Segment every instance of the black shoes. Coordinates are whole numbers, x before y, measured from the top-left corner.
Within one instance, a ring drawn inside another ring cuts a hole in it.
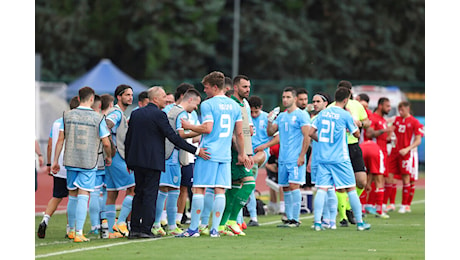
[[[352,210],[346,210],[346,215],[348,219],[348,220],[350,223],[351,224],[355,225],[356,223],[356,221]]]
[[[160,235],[155,235],[152,233],[151,232],[147,233],[141,232],[137,232],[131,231],[128,236],[128,239],[141,239],[158,238],[162,236]]]
[[[256,221],[250,220],[248,224],[248,226],[259,226],[259,223]]]
[[[348,227],[349,225],[347,220],[346,219],[342,219],[339,223],[340,223],[340,227]]]
[[[39,226],[37,233],[38,237],[42,239],[45,238],[46,229],[47,227],[46,223],[43,221],[42,221]]]

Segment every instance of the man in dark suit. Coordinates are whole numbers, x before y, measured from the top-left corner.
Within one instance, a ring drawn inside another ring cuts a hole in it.
[[[173,129],[169,123],[167,116],[161,109],[165,107],[166,101],[166,93],[162,87],[153,87],[148,90],[149,101],[148,105],[132,112],[125,141],[125,154],[127,166],[130,170],[134,170],[135,182],[135,195],[132,202],[131,231],[129,235],[129,239],[142,238],[155,238],[156,236],[152,234],[151,229],[154,222],[154,215],[159,186],[160,173],[165,170],[165,138],[167,138],[176,146],[184,150],[197,155],[206,160],[210,158],[208,153],[202,148],[197,148],[183,140]]]

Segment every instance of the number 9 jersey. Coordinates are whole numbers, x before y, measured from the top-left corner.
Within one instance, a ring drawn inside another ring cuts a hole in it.
[[[231,148],[233,131],[235,126],[235,123],[242,120],[241,114],[241,110],[237,103],[231,99],[223,95],[218,95],[204,101],[200,106],[202,120],[202,124],[209,122],[213,122],[213,127],[211,133],[207,134],[203,134],[200,144],[200,147],[207,148],[207,150],[211,155],[210,161],[221,162],[231,162]]]
[[[348,111],[336,106],[331,106],[321,111],[312,124],[312,127],[317,129],[318,142],[315,147],[317,150],[315,159],[317,163],[339,163],[350,160],[346,134],[348,129],[351,134],[359,130],[354,123],[351,115]]]

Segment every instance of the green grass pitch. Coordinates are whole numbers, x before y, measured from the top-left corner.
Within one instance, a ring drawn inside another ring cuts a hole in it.
[[[125,238],[118,239],[104,240],[94,237],[87,243],[74,243],[64,238],[65,234],[66,216],[62,214],[53,216],[50,220],[45,239],[37,239],[36,232],[42,217],[35,217],[35,257],[50,259],[425,259],[425,189],[416,189],[411,213],[401,214],[394,212],[389,213],[392,218],[386,219],[378,219],[371,215],[366,216],[364,220],[372,225],[371,230],[358,232],[355,225],[345,228],[339,227],[335,230],[329,230],[318,232],[311,230],[313,214],[301,214],[302,225],[298,228],[276,228],[280,221],[280,215],[259,216],[260,227],[248,227],[245,237],[228,237],[212,238],[208,237],[190,238],[184,238],[166,237],[158,239],[142,240],[129,240]],[[85,233],[90,230],[89,217],[88,215],[84,230]],[[396,204],[400,202],[401,194],[399,189]]]

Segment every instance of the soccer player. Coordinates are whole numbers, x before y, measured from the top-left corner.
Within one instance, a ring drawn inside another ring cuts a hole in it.
[[[99,146],[102,140],[103,148],[106,154],[111,155],[111,146],[109,138],[109,132],[101,114],[95,112],[90,108],[94,101],[95,94],[93,89],[89,87],[84,87],[79,90],[79,95],[80,105],[76,108],[66,113],[63,117],[64,122],[60,127],[59,137],[55,147],[55,154],[51,170],[54,174],[60,171],[60,166],[58,161],[65,141],[63,164],[66,168],[67,172],[67,187],[73,202],[69,202],[68,211],[70,228],[68,237],[75,240],[73,242],[85,242],[90,241],[83,234],[83,226],[86,219],[89,195],[94,189],[94,185],[96,176]],[[106,159],[106,166],[110,165],[113,157],[109,156]]]
[[[240,212],[246,203],[249,197],[255,188],[255,179],[250,167],[249,169],[242,165],[238,165],[238,155],[237,144],[234,142],[232,146],[231,153],[232,157],[231,164],[232,188],[226,191],[226,205],[219,227],[219,233],[229,235],[225,230],[226,228],[230,229],[233,234],[240,235],[245,235],[237,223],[237,219]],[[251,136],[252,134],[252,124],[250,107],[246,99],[249,95],[250,89],[250,82],[249,78],[243,75],[238,75],[233,79],[234,93],[231,97],[239,106],[242,120],[243,135],[244,141],[244,152],[252,162],[252,157],[253,153]],[[257,212],[255,212],[255,216],[257,216]],[[251,216],[253,219],[253,212]]]
[[[374,141],[368,140],[360,144],[360,147],[363,153],[363,157],[367,171],[371,178],[369,178],[375,182],[375,191],[376,195],[375,202],[376,207],[374,212],[366,209],[366,211],[374,214],[378,217],[383,218],[389,218],[389,215],[383,212],[383,208],[382,207],[383,203],[384,191],[384,174],[385,170],[384,159],[384,155],[382,151],[378,145]],[[368,189],[370,186],[368,183]]]
[[[306,177],[304,173],[306,170],[306,155],[310,141],[309,133],[310,123],[310,119],[305,112],[299,109],[296,105],[296,90],[292,87],[288,87],[283,90],[282,99],[283,106],[286,106],[286,111],[279,114],[277,118],[272,122],[269,121],[267,126],[268,134],[272,135],[279,130],[279,135],[280,148],[278,162],[278,177],[279,185],[283,187],[285,206],[287,221],[284,226],[295,227],[299,227],[300,223],[299,221],[301,202],[300,186],[306,183]]]
[[[383,206],[385,206],[388,198],[392,197],[393,191],[396,196],[396,184],[393,180],[389,178],[388,171],[388,154],[387,145],[390,141],[389,132],[391,134],[392,128],[388,127],[386,119],[384,117],[386,114],[387,116],[391,109],[390,99],[384,97],[379,98],[377,107],[372,115],[372,122],[370,127],[366,131],[366,137],[377,143],[383,154],[384,158],[384,183]],[[372,196],[373,193],[372,190],[369,196],[372,204],[372,197],[375,197],[376,200],[380,200],[375,192],[375,196]],[[390,204],[388,208],[391,211],[395,210],[394,203],[394,195],[393,197],[393,204]],[[377,195],[381,197],[381,194]]]
[[[389,175],[402,179],[403,184],[402,203],[398,212],[401,213],[411,212],[410,206],[414,195],[415,187],[415,182],[418,178],[418,156],[416,148],[421,143],[421,139],[424,134],[424,126],[414,117],[410,113],[410,103],[406,101],[403,101],[398,104],[398,110],[400,115],[395,118],[392,128],[396,136],[396,142],[395,147],[392,148],[389,158]]]
[[[48,142],[47,151],[48,164],[46,165],[48,174],[53,177],[53,194],[47,205],[42,221],[39,225],[38,229],[37,234],[39,238],[45,238],[47,226],[51,217],[64,197],[67,197],[69,193],[66,184],[67,173],[65,167],[63,167],[63,154],[62,152],[58,161],[61,167],[59,172],[55,173],[51,172],[51,164],[54,160],[55,146],[58,139],[60,126],[63,124],[63,118],[61,117],[54,122],[51,128]],[[78,96],[71,99],[69,105],[71,110],[79,106]],[[68,230],[68,224],[67,227]]]
[[[251,111],[251,115],[253,124],[252,146],[254,149],[258,146],[267,142],[272,138],[267,134],[268,117],[267,119],[268,113],[262,110],[263,108],[263,102],[261,98],[257,96],[251,96],[248,101]],[[254,151],[254,165],[252,169],[255,180],[258,174],[258,169],[265,166],[270,156],[270,147],[258,152]],[[259,226],[256,209],[256,200],[255,195],[253,190],[250,196],[248,204],[248,209],[250,208],[251,221],[247,224],[250,226]]]
[[[361,205],[359,198],[356,192],[356,182],[351,163],[347,147],[347,140],[346,136],[347,128],[355,138],[359,138],[360,134],[358,127],[354,124],[353,119],[349,113],[344,109],[351,95],[350,89],[339,87],[335,93],[335,103],[319,113],[310,130],[310,137],[319,143],[313,148],[318,150],[315,155],[318,165],[316,180],[316,186],[318,189],[314,201],[314,230],[319,231],[324,229],[321,224],[321,219],[328,189],[335,186],[338,192],[347,192],[351,206],[354,212],[357,223],[357,227],[358,231],[370,229],[370,225],[363,222],[362,218]]]
[[[356,190],[359,197],[367,185],[367,176],[361,150],[358,143],[359,139],[353,136],[351,133],[347,132],[347,136],[348,148],[353,169],[356,181]],[[351,115],[356,125],[360,128],[367,128],[370,124],[366,111],[359,101],[352,99],[352,95],[347,103],[345,108]],[[347,193],[341,192],[337,193],[339,214],[341,219],[340,224],[341,227],[348,227],[348,220],[351,224],[355,224],[353,214],[350,203],[347,199]],[[343,80],[338,83],[337,88],[343,87],[348,88],[351,93],[352,85],[350,81]],[[329,106],[334,106],[335,102],[334,102]]]
[[[166,200],[166,207],[169,229],[168,233],[175,236],[181,234],[182,230],[176,225],[177,204],[180,191],[179,190],[181,179],[181,164],[185,164],[181,160],[181,154],[186,151],[177,149],[168,139],[166,142],[166,167],[165,172],[162,172],[160,176],[159,190],[157,199],[156,208],[155,220],[152,233],[164,236],[167,234],[160,224],[161,216]],[[193,132],[185,133],[181,123],[181,119],[188,120],[188,114],[195,110],[201,101],[200,93],[195,89],[189,89],[183,96],[181,102],[172,107],[168,113],[168,120],[171,125],[182,138],[192,138],[199,135],[199,134]]]
[[[325,228],[336,229],[337,203],[337,198],[334,187],[327,189],[327,197],[325,200],[325,207],[326,207],[323,211],[323,217],[322,226]],[[330,101],[329,95],[319,92],[313,96],[312,101],[315,114],[311,119],[312,123],[316,120],[319,113],[326,108]],[[317,147],[317,142],[313,139],[311,143],[312,150],[310,158],[307,167],[307,173],[309,167],[310,169],[312,185],[316,183],[317,171],[318,168],[317,155],[319,152]]]
[[[101,220],[101,212],[102,208],[101,201],[101,190],[104,184],[105,170],[105,160],[102,147],[100,147],[98,155],[99,156],[98,160],[98,164],[96,174],[96,178],[94,191],[90,192],[89,209],[89,213],[91,224],[91,229],[87,235],[99,235],[99,229],[102,227],[100,226]],[[101,109],[102,103],[101,97],[99,95],[95,95],[94,104],[90,107],[96,112],[101,113]]]
[[[117,87],[115,91],[115,96],[117,99],[117,104],[109,111],[106,119],[107,125],[111,131],[113,144],[116,146],[116,153],[113,158],[112,166],[106,167],[106,173],[105,178],[107,190],[106,214],[109,231],[109,238],[118,238],[123,236],[127,237],[129,233],[126,222],[127,218],[131,211],[135,185],[134,174],[128,172],[124,156],[124,142],[128,126],[126,117],[124,113],[128,106],[132,104],[133,98],[133,92],[131,86],[122,84]],[[121,190],[126,190],[126,195],[122,203],[122,207],[119,214],[117,223],[115,223],[116,211],[115,204],[118,194]]]
[[[236,141],[238,150],[238,164],[244,164],[246,168],[251,168],[252,165],[248,157],[244,152],[244,140],[242,126],[241,110],[235,102],[224,95],[224,73],[215,71],[205,76],[202,81],[205,92],[209,98],[203,102],[200,107],[203,121],[201,125],[193,125],[184,120],[180,120],[183,128],[202,134],[202,139],[200,143],[200,147],[205,147],[212,157],[206,161],[198,158],[195,163],[195,167],[193,184],[194,192],[192,199],[191,223],[188,229],[178,237],[196,237],[200,236],[198,228],[204,201],[204,196],[206,187],[214,188],[215,194],[212,211],[212,225],[210,233],[210,237],[219,237],[218,229],[225,206],[225,189],[231,188],[231,174],[230,170],[232,137],[235,130]]]

